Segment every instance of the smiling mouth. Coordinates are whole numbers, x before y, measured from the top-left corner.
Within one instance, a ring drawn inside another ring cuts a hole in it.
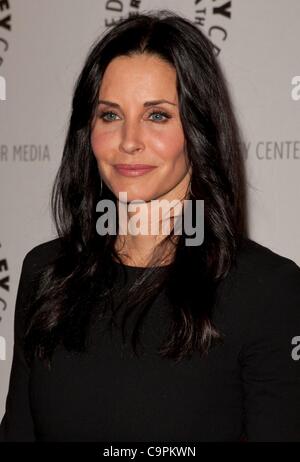
[[[143,164],[118,164],[114,165],[114,167],[119,174],[123,176],[138,176],[143,175],[148,173],[156,168],[156,166],[152,166]]]

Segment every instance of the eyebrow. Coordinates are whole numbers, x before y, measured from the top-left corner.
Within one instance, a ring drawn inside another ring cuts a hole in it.
[[[147,101],[142,105],[145,107],[154,106],[163,103],[167,103],[176,106],[176,104],[164,99],[160,99],[160,100]],[[121,106],[116,103],[106,100],[99,100],[98,103],[101,104],[109,105],[113,107],[120,108],[120,107]]]

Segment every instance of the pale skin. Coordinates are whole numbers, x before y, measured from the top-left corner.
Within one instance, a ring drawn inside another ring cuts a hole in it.
[[[150,200],[181,200],[188,197],[191,172],[184,148],[184,134],[180,118],[175,69],[157,56],[144,54],[132,56],[120,56],[111,61],[104,74],[99,91],[99,101],[109,101],[109,104],[99,103],[98,110],[91,130],[91,143],[101,177],[117,198],[120,192],[126,192],[128,202],[134,200],[144,200],[150,214]],[[164,235],[128,235],[118,236],[115,247],[124,264],[135,266],[147,266],[155,246]],[[141,176],[133,177],[121,176],[113,166],[118,163],[130,163],[156,165],[155,169]],[[145,107],[145,102],[163,100],[169,101]],[[162,260],[165,265],[171,261],[167,258]],[[163,116],[158,112],[165,112],[167,116]],[[110,103],[117,103],[117,108]]]

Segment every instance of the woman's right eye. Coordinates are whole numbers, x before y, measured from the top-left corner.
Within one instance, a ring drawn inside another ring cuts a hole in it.
[[[103,112],[98,115],[98,117],[104,121],[105,122],[110,122],[116,120],[114,119],[109,119],[111,120],[104,118],[108,115],[116,115],[115,113],[110,111],[105,111],[107,112]]]

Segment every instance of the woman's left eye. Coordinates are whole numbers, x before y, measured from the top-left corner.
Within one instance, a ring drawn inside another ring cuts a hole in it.
[[[170,117],[170,115],[162,111],[153,111],[149,116],[149,117],[153,115],[158,115],[166,118],[162,120],[163,119],[157,119],[155,120],[159,122],[161,121],[165,121],[165,119],[169,119]]]

